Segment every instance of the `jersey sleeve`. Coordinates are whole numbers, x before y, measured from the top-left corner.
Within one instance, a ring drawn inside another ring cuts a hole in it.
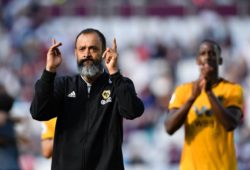
[[[241,108],[239,109],[243,110],[244,99],[243,90],[241,86],[239,85],[233,85],[233,87],[229,90],[228,91],[225,102],[224,103],[225,107],[235,106],[236,107]]]
[[[42,123],[42,126],[41,139],[44,139],[42,140],[47,139],[54,138],[55,128],[56,122],[56,118],[54,118],[47,121],[43,121]]]
[[[180,85],[182,86],[177,86],[174,92],[171,97],[168,107],[169,111],[170,109],[179,108],[185,103],[185,96],[188,95],[187,92],[186,87],[184,87],[188,85]]]

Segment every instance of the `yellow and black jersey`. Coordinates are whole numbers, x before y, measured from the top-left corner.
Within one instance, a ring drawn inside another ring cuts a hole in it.
[[[188,113],[185,123],[185,139],[180,166],[180,170],[237,170],[237,165],[234,144],[234,140],[233,131],[227,132],[220,122],[218,122],[214,114],[210,104],[209,100],[205,92],[203,90],[191,107]],[[215,95],[221,103],[225,108],[233,106],[243,110],[243,91],[241,86],[222,79],[212,90]],[[191,95],[192,91],[192,83],[187,83],[182,85],[178,86],[173,94],[169,104],[169,109],[177,109],[181,107],[188,99]]]
[[[54,137],[56,122],[56,118],[53,118],[47,121],[43,121],[42,123],[42,127],[41,138],[42,140],[47,139],[53,139]]]

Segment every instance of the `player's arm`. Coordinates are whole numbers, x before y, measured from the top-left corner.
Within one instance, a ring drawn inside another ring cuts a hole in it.
[[[199,78],[197,81],[193,82],[192,89],[192,94],[189,98],[189,99],[184,102],[180,107],[170,109],[169,113],[166,119],[164,124],[165,126],[165,128],[168,134],[172,135],[173,134],[183,125],[185,121],[189,111],[192,105],[201,92],[201,87],[200,85],[201,81]],[[176,98],[184,97],[182,96],[186,94],[181,93],[183,94],[179,95],[176,95],[175,98],[177,99],[170,99],[172,100],[179,100]],[[178,94],[178,92],[174,92],[177,94]],[[175,101],[171,101],[173,102]]]
[[[52,156],[53,150],[53,138],[50,138],[46,139],[42,139],[41,144],[41,149],[42,155],[46,158],[50,158]]]
[[[225,108],[211,90],[209,90],[208,92],[207,90],[207,95],[211,104],[211,106],[214,112],[216,117],[219,121],[225,128],[227,131],[231,131],[235,129],[238,125],[239,124],[242,113],[241,109],[237,107],[233,106]]]
[[[165,126],[165,128],[168,134],[172,135],[173,134],[183,125],[186,119],[188,113],[194,101],[193,99],[189,99],[182,107],[176,109],[172,109],[170,110],[166,120],[164,124]]]
[[[42,122],[42,126],[41,139],[41,151],[42,155],[46,158],[50,158],[52,156],[53,150],[53,142],[55,130],[56,120],[55,118],[53,119],[52,119],[48,121]]]
[[[193,82],[192,85],[192,93],[188,99],[182,104],[183,103],[177,105],[180,105],[180,107],[174,107],[169,110],[169,113],[164,123],[165,128],[168,134],[172,135],[173,134],[183,125],[187,117],[189,111],[194,102],[201,92],[201,80],[199,77],[199,79]],[[183,91],[180,91],[177,89],[174,94],[174,99],[170,99],[174,101],[169,101],[175,103],[173,102],[180,100],[177,98],[181,98],[184,96],[182,96]],[[179,95],[180,92],[182,95]]]

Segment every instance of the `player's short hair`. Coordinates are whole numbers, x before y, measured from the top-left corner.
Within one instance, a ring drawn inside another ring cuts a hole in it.
[[[105,37],[99,30],[91,28],[88,28],[83,30],[76,36],[75,43],[75,49],[76,47],[77,39],[78,39],[80,35],[85,34],[92,33],[96,33],[99,37],[101,41],[102,45],[102,50],[105,51],[106,47],[106,41]]]
[[[209,39],[205,39],[199,44],[208,43],[215,45],[218,50],[219,54],[220,55],[221,55],[221,51],[222,51],[220,46],[216,41]]]

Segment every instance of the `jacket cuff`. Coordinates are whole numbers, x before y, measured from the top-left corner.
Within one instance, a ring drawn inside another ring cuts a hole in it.
[[[45,82],[53,82],[55,78],[56,74],[57,73],[50,72],[45,69],[44,69],[43,73],[41,77],[41,80]]]
[[[120,71],[119,71],[114,74],[110,75],[110,77],[111,81],[115,80],[123,76],[121,75]]]

